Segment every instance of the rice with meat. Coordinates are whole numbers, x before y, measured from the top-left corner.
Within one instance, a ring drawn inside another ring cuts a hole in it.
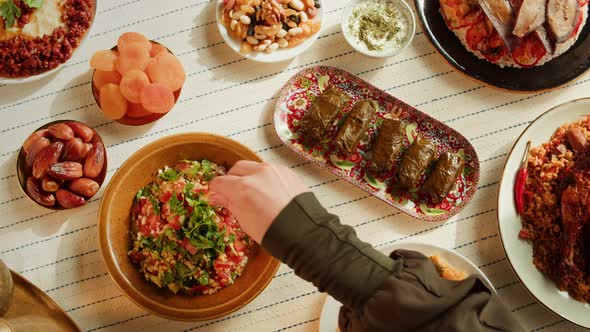
[[[524,193],[524,210],[522,218],[523,227],[518,237],[529,240],[533,247],[533,263],[538,269],[555,282],[560,290],[568,292],[575,300],[590,301],[590,276],[588,272],[583,240],[588,234],[586,229],[582,230],[582,235],[575,239],[573,261],[575,266],[572,270],[563,266],[564,257],[563,252],[565,233],[562,218],[562,194],[564,187],[563,181],[564,173],[576,165],[576,154],[568,144],[566,133],[574,127],[581,129],[585,136],[590,140],[590,117],[584,120],[564,125],[558,129],[549,141],[531,150],[528,160],[528,176]],[[587,182],[590,186],[590,179],[586,178]]]

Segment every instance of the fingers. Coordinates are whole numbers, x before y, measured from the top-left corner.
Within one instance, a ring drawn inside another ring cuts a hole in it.
[[[228,208],[228,203],[235,194],[237,185],[241,178],[237,176],[229,175],[224,176],[219,176],[213,179],[209,184],[209,191],[208,200],[210,205],[215,206],[220,206]]]
[[[253,174],[264,164],[261,163],[252,161],[244,160],[240,160],[232,167],[228,173],[228,175],[241,176],[245,176]]]
[[[225,196],[231,196],[231,193],[235,191],[238,184],[241,178],[239,176],[231,175],[227,175],[223,176],[219,176],[214,178],[209,184],[209,192],[219,194]]]
[[[222,194],[214,193],[209,193],[208,198],[208,203],[210,206],[223,207],[228,208],[229,202],[228,198],[227,197],[220,195]]]

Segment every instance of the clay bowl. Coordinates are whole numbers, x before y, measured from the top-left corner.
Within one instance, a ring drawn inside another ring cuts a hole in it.
[[[41,207],[53,210],[67,210],[56,203],[55,205],[50,207],[39,204],[27,193],[26,186],[27,179],[31,176],[31,172],[26,166],[26,154],[21,146],[17,160],[17,165],[16,163],[18,181],[23,192],[28,199]],[[94,180],[95,180],[101,188],[106,176],[108,163],[108,153],[107,148],[99,134],[94,130],[94,134],[97,140],[105,145],[105,159],[102,171]],[[58,120],[47,123],[30,133],[32,134],[39,130],[47,128],[54,124],[72,122],[78,122],[86,125],[85,123],[73,120]],[[87,198],[85,206],[91,198]]]
[[[242,275],[231,285],[212,295],[189,296],[185,295],[175,295],[166,289],[161,289],[145,280],[143,276],[127,256],[130,246],[130,211],[137,191],[154,180],[153,175],[160,169],[167,165],[171,166],[182,159],[195,160],[207,159],[229,168],[240,160],[260,161],[259,157],[248,148],[228,138],[206,133],[189,133],[165,137],[146,146],[132,155],[121,167],[110,181],[103,197],[98,216],[98,229],[99,249],[109,274],[115,283],[129,299],[144,309],[156,315],[170,319],[186,321],[199,321],[212,319],[226,315],[242,307],[251,301],[265,289],[281,264],[260,247],[255,244],[249,255],[249,260]]]
[[[137,118],[133,118],[126,115],[122,118],[114,121],[124,125],[135,126],[139,126],[144,125],[155,122],[163,117],[173,111],[171,110],[167,113],[156,113],[143,117]],[[100,92],[96,87],[94,83],[94,77],[96,70],[93,70],[91,79],[93,96],[98,107],[100,108]],[[174,92],[175,102],[177,104],[182,88]],[[175,54],[171,51],[165,46],[155,41],[150,40],[152,43],[161,45],[165,47],[171,54]],[[117,44],[110,50],[117,51],[118,49]]]

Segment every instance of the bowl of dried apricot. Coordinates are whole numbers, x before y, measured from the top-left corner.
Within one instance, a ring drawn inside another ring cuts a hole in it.
[[[178,58],[167,48],[157,42],[148,40],[144,35],[134,32],[128,32],[121,35],[116,46],[109,50],[102,50],[95,53],[90,61],[90,65],[94,70],[92,80],[92,89],[95,101],[106,117],[125,125],[144,125],[155,121],[163,117],[173,108],[177,101],[186,78],[184,67]]]
[[[20,185],[27,196],[36,203],[47,208],[57,210],[76,208],[82,206],[98,192],[106,176],[107,161],[106,148],[101,138],[92,128],[81,122],[70,120],[61,120],[48,123],[39,128],[28,137],[23,144],[17,160],[17,173]]]

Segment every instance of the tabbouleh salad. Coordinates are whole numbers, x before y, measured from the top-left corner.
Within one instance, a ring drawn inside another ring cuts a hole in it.
[[[248,260],[247,254],[250,246],[250,240],[240,227],[236,219],[224,208],[210,206],[207,201],[208,183],[216,176],[225,174],[224,168],[207,160],[197,161],[182,160],[173,168],[167,167],[158,171],[154,181],[143,188],[137,193],[131,213],[132,231],[131,237],[132,247],[128,254],[133,263],[137,265],[147,280],[162,288],[167,288],[174,293],[194,295],[205,294],[212,294],[233,283],[242,272]]]

